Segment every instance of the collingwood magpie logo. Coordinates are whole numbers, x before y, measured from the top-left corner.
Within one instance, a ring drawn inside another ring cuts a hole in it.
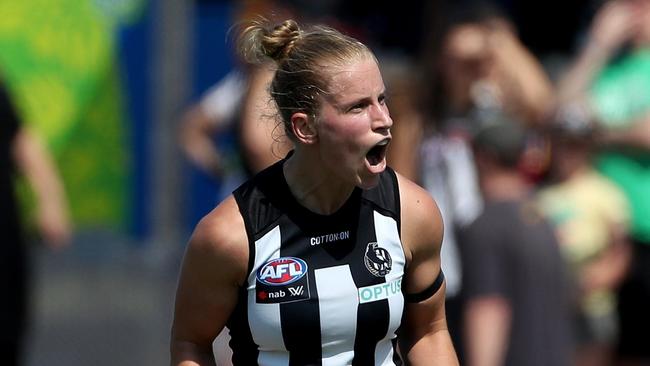
[[[389,252],[385,249],[378,246],[378,243],[372,242],[368,244],[365,254],[364,259],[365,265],[369,272],[375,276],[379,277],[383,277],[391,271],[392,265],[392,260]]]

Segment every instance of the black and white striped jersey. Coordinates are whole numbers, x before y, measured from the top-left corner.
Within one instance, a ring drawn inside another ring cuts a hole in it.
[[[280,162],[267,169],[236,190],[234,194],[246,226],[250,249],[248,281],[240,290],[237,306],[227,323],[230,330],[234,365],[401,365],[402,361],[396,351],[396,333],[401,323],[404,301],[401,286],[405,265],[405,257],[400,238],[400,207],[397,180],[394,172],[388,168],[381,176],[378,186],[369,190],[356,189],[342,208],[330,215],[316,214],[301,206],[292,195],[285,180]]]

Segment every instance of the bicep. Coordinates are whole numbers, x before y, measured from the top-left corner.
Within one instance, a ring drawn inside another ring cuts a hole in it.
[[[439,209],[429,194],[418,186],[404,178],[400,177],[401,220],[402,226],[402,240],[407,259],[405,286],[405,294],[416,294],[424,291],[432,285],[441,271],[441,264],[440,253],[443,235],[443,223]]]
[[[220,223],[223,228],[216,231],[232,230],[227,235],[214,235],[204,228],[197,230],[190,241],[184,257],[179,278],[175,306],[173,328],[173,340],[179,342],[189,342],[208,347],[223,328],[237,303],[239,288],[245,277],[247,266],[247,246],[245,230],[241,222],[241,229],[233,229],[232,225]],[[219,221],[233,221],[227,218]]]
[[[210,343],[224,326],[228,316],[236,304],[236,287],[215,278],[218,274],[208,268],[207,264],[200,254],[190,249],[185,256],[179,281],[176,297],[174,327],[175,337],[199,344]]]
[[[406,323],[409,334],[417,339],[446,327],[444,308],[445,289],[441,266],[440,253],[443,231],[440,213],[435,203],[427,193],[412,183],[401,180],[400,185],[402,204],[402,237],[407,255],[407,265],[404,284],[404,292],[407,300],[406,307]]]

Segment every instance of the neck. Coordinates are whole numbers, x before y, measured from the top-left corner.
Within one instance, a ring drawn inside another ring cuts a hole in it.
[[[530,190],[529,184],[516,172],[496,172],[482,178],[481,187],[486,200],[491,201],[511,201],[523,199],[527,196]]]
[[[320,159],[309,157],[309,151],[295,149],[294,153],[285,163],[283,167],[284,175],[290,190],[295,199],[304,207],[315,213],[325,215],[334,213],[343,206],[355,188],[352,184],[342,181],[326,169],[319,163]]]

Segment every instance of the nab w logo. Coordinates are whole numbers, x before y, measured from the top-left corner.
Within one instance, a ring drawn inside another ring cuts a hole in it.
[[[302,286],[298,286],[294,287],[289,287],[288,289],[290,293],[291,296],[299,296],[303,294],[304,292],[304,287]]]
[[[389,252],[385,249],[378,246],[378,243],[372,242],[368,244],[364,258],[364,263],[369,272],[375,276],[379,277],[383,277],[391,271],[392,267],[392,260]]]
[[[256,303],[271,304],[276,304],[307,300],[310,298],[308,265],[303,259],[292,257],[280,257],[282,258],[272,259],[266,262],[257,270],[256,281]]]

